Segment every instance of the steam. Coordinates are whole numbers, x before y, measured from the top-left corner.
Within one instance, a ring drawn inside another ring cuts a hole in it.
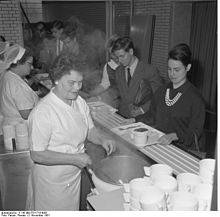
[[[86,92],[91,90],[92,89],[100,82],[104,65],[106,61],[105,56],[105,35],[102,31],[91,26],[86,23],[85,23],[74,16],[72,16],[66,21],[65,26],[64,33],[68,36],[73,39],[75,38],[79,45],[79,49],[78,56],[79,54],[81,59],[82,57],[88,65],[88,71],[84,72],[84,76],[83,89]],[[62,52],[68,52],[70,51],[65,50]]]

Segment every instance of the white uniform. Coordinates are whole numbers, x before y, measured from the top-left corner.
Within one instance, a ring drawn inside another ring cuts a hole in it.
[[[0,82],[0,105],[1,113],[3,116],[3,125],[10,124],[15,124],[21,121],[24,121],[19,112],[19,110],[22,110],[31,109],[36,105],[38,101],[38,96],[21,77],[10,71],[6,71],[1,75]]]
[[[89,112],[89,108],[84,100],[79,96],[70,106],[65,103],[51,91],[34,109],[31,113],[28,121],[30,133],[29,131],[31,142],[31,149],[35,151],[41,151],[48,150],[66,153],[80,153],[84,152],[84,142],[87,136],[88,132],[94,125]],[[61,210],[65,211],[72,210],[79,210],[81,170],[78,167],[70,165],[61,165],[49,166],[34,164],[32,171],[32,189],[34,189],[33,194],[29,191],[27,209],[34,210],[46,210],[50,211],[57,210],[55,211]]]

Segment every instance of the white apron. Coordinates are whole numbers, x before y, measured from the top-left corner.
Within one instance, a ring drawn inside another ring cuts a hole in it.
[[[27,204],[26,208],[29,210],[66,211],[70,211],[79,210],[80,192],[81,170],[77,167],[69,165],[47,166],[36,164],[34,164],[28,189],[28,193]],[[85,121],[85,117],[79,112],[74,111],[72,107],[68,106],[63,110],[62,114],[58,115],[62,123],[58,127],[59,132],[56,132],[56,135],[59,134],[60,146],[52,147],[51,146],[49,150],[60,152],[73,153],[80,153],[84,152],[84,142],[86,138],[88,130],[88,126]],[[72,144],[62,144],[63,140],[68,141],[66,140],[72,141]],[[55,119],[53,125],[56,125],[56,121]]]
[[[21,77],[14,73],[10,71],[5,71],[0,80],[0,95],[1,93],[0,100],[1,106],[0,106],[2,110],[1,112],[3,116],[3,121],[2,125],[15,125],[20,122],[24,122],[25,121],[21,116],[18,110],[32,109],[37,103],[39,99],[38,96],[31,88]]]

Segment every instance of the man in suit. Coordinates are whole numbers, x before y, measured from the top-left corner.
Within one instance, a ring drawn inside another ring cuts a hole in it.
[[[116,40],[112,48],[112,52],[119,58],[120,66],[116,70],[116,81],[119,91],[121,99],[119,105],[119,113],[123,116],[127,118],[133,118],[137,116],[145,113],[149,108],[151,100],[153,94],[156,90],[162,84],[162,80],[156,68],[149,64],[145,63],[137,58],[134,54],[134,48],[133,43],[129,37],[122,37]]]
[[[63,49],[63,43],[60,39],[63,31],[64,25],[62,21],[57,20],[52,23],[51,33],[52,31],[52,37],[48,38],[45,38],[42,43],[42,48],[40,52],[40,61],[42,64],[45,72],[49,72],[49,70],[54,63],[55,59],[59,56]]]

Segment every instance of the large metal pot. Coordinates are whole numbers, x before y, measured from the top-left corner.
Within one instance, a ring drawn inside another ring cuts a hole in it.
[[[111,156],[102,160],[93,167],[92,178],[94,184],[99,193],[118,189],[122,186],[121,181],[124,183],[128,183],[131,180],[135,178],[142,177],[144,176],[144,166],[150,166],[149,163],[143,160],[136,157],[128,156],[123,156],[125,155],[121,156]]]

